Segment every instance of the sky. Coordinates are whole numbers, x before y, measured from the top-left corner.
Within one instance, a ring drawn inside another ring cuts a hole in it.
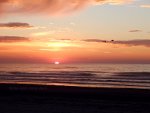
[[[0,63],[53,63],[57,61],[61,63],[150,63],[150,0],[0,0]]]

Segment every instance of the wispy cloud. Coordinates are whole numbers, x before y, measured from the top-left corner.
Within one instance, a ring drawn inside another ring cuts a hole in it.
[[[75,26],[77,24],[73,22],[70,22],[71,27],[72,26]]]
[[[150,47],[150,40],[148,39],[139,39],[131,40],[123,41],[125,40],[121,41],[119,41],[115,40],[117,41],[113,40],[109,40],[111,41],[106,40],[94,39],[86,39],[88,40],[84,40],[82,41],[89,42],[93,42],[102,43],[115,44],[121,44],[129,46],[141,46]]]
[[[141,8],[150,8],[150,4],[143,4],[145,5],[140,5]]]
[[[46,36],[54,34],[56,31],[52,30],[53,31],[46,31],[33,33],[30,35],[35,36]]]
[[[113,4],[113,5],[129,3],[133,2],[135,0],[0,0],[0,13],[44,13],[49,15],[58,14],[67,14],[72,12],[77,11],[85,7],[85,6],[103,4]]]
[[[131,3],[136,0],[95,0],[95,3],[98,4],[103,4],[101,3],[106,4],[117,5],[124,4]]]
[[[0,43],[7,43],[20,42],[24,42],[29,41],[29,38],[25,37],[15,36],[0,36]]]
[[[59,34],[59,36],[62,35],[66,34],[69,35],[71,33],[73,33],[73,29],[72,29],[68,27],[53,27],[55,28],[50,28],[52,29],[47,31],[35,32],[30,35],[33,36],[38,36],[36,37],[46,36],[54,35],[54,33],[56,38]],[[53,36],[53,37],[54,37],[55,36]]]

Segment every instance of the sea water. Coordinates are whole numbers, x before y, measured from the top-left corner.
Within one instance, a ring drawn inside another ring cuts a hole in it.
[[[31,84],[52,85],[68,86],[89,87],[100,87],[119,88],[135,88],[150,89],[150,64],[62,64],[58,65],[50,64],[0,64],[0,83],[8,83],[27,84]]]

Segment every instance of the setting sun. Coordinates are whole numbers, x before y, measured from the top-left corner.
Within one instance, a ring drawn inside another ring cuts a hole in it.
[[[61,63],[57,61],[54,62],[55,65],[59,65]]]

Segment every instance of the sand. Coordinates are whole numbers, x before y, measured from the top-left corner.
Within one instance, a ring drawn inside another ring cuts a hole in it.
[[[37,85],[5,84],[0,84],[0,113],[150,113],[150,90],[145,89],[141,89],[113,88],[88,88],[84,87],[62,86],[51,86]]]

